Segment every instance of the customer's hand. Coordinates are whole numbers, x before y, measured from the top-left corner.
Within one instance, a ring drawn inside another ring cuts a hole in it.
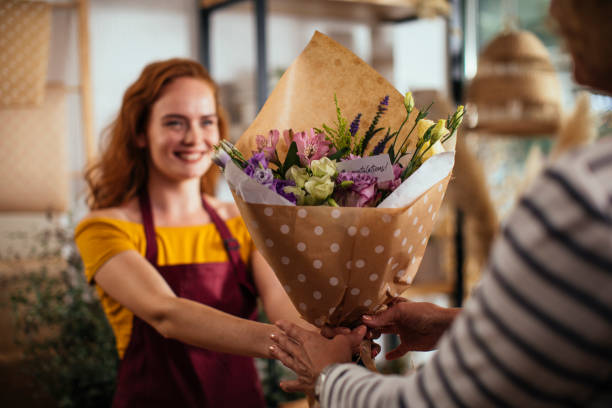
[[[371,330],[374,338],[381,333],[391,333],[400,335],[401,344],[395,349],[386,354],[388,360],[399,358],[409,351],[428,351],[433,349],[441,336],[451,324],[460,309],[456,308],[443,308],[431,303],[423,302],[412,302],[401,299],[384,311],[374,315],[363,315],[362,320]]]
[[[276,345],[270,347],[271,356],[279,360],[298,375],[298,380],[284,381],[280,383],[281,388],[289,393],[299,391],[313,396],[316,378],[325,367],[331,364],[350,362],[353,354],[352,350],[358,347],[366,332],[365,326],[360,326],[346,334],[338,334],[332,339],[328,339],[315,332],[305,330],[289,322],[281,320],[275,324],[282,331],[269,335]]]
[[[327,326],[323,326],[320,331],[321,335],[329,339],[333,339],[336,335],[348,335],[351,333],[351,329],[346,327],[340,326],[335,327]],[[381,350],[381,346],[374,342],[372,342],[371,349],[371,359],[375,358]],[[360,343],[355,343],[352,351],[353,355],[360,354]],[[365,337],[368,339],[372,339],[374,338],[371,332],[372,331],[368,331]],[[380,336],[378,334],[376,337]]]

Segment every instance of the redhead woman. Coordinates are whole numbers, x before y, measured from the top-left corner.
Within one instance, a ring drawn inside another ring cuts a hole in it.
[[[109,141],[98,161],[89,168],[86,177],[90,190],[88,203],[92,211],[76,228],[75,239],[85,264],[87,279],[96,285],[103,307],[115,334],[120,364],[114,407],[235,407],[263,407],[264,403],[260,385],[252,357],[267,357],[272,326],[255,321],[258,297],[272,322],[281,318],[298,322],[299,316],[270,268],[254,247],[247,230],[234,204],[220,202],[213,197],[216,173],[211,160],[213,146],[226,136],[226,125],[220,113],[216,85],[202,66],[190,60],[173,59],[150,64],[145,67],[137,81],[126,90],[117,120],[109,128]]]

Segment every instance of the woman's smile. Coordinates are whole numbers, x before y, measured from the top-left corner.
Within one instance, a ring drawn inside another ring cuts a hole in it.
[[[186,162],[189,163],[195,163],[199,161],[207,152],[203,151],[176,151],[178,152],[174,152],[174,155],[181,160]]]

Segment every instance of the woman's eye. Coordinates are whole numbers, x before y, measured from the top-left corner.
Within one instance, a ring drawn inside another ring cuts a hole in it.
[[[208,119],[203,119],[201,123],[202,125],[203,126],[212,126],[216,125],[216,121],[215,119],[211,119],[207,118]]]
[[[172,120],[164,123],[164,126],[173,129],[182,129],[184,126],[184,122],[179,120]]]

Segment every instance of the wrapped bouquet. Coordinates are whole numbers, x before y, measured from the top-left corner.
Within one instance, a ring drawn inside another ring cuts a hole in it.
[[[302,53],[285,73],[252,124],[241,137],[235,147],[224,141],[216,149],[215,161],[224,168],[224,173],[242,216],[256,245],[273,269],[296,307],[305,319],[319,327],[325,324],[351,326],[359,322],[362,314],[375,312],[404,291],[414,278],[422,258],[454,164],[453,137],[464,113],[461,107],[446,119],[433,122],[426,119],[427,109],[417,111],[410,93],[403,96],[375,71],[351,52],[317,31]]]

